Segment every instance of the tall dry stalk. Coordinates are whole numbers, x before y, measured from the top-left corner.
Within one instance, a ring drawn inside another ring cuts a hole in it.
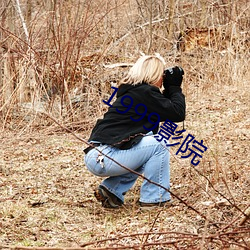
[[[153,0],[148,0],[148,4],[149,20],[149,41],[147,53],[149,54],[151,53],[153,38],[153,29],[152,25],[153,17]]]
[[[17,11],[17,13],[20,18],[23,29],[25,36],[25,38],[27,42],[27,44],[30,50],[30,39],[29,34],[26,23],[23,13],[21,9],[20,2],[19,0],[13,0],[13,3]]]
[[[207,20],[206,22],[207,18],[207,1],[205,0],[201,0],[201,11],[200,26],[203,27],[207,27]]]
[[[26,5],[25,18],[27,26],[27,28],[30,32],[31,28],[32,12],[32,1],[30,0],[26,0]]]

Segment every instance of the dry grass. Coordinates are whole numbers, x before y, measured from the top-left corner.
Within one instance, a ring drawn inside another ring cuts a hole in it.
[[[201,163],[197,168],[198,172],[190,165],[190,161],[172,157],[171,172],[172,191],[202,213],[211,221],[217,224],[219,228],[207,222],[198,215],[174,198],[174,207],[150,212],[141,212],[136,202],[139,197],[139,181],[127,196],[126,206],[118,211],[105,210],[95,201],[92,191],[101,179],[90,174],[86,169],[82,161],[82,143],[69,134],[49,134],[47,129],[42,130],[38,133],[19,135],[19,133],[7,132],[2,137],[1,149],[2,155],[0,165],[1,182],[0,187],[1,192],[0,201],[0,240],[3,244],[29,246],[55,246],[59,247],[76,246],[103,239],[148,232],[163,233],[159,235],[150,235],[147,242],[163,242],[175,239],[183,240],[177,246],[182,249],[208,249],[210,245],[219,248],[227,245],[219,239],[217,244],[211,242],[206,237],[211,234],[216,235],[224,227],[234,221],[229,227],[222,232],[236,232],[244,229],[245,233],[229,240],[238,242],[242,245],[249,243],[249,222],[240,227],[239,222],[243,216],[237,208],[243,211],[249,206],[249,156],[247,152],[249,141],[249,120],[243,118],[249,116],[249,93],[246,86],[234,87],[222,86],[217,94],[205,94],[202,101],[198,103],[193,101],[191,95],[187,99],[189,113],[186,122],[187,131],[196,136],[197,140],[203,139],[208,148]],[[145,242],[145,235],[121,238],[118,244],[134,246]],[[108,250],[116,241],[104,241],[104,243],[94,244],[90,247],[106,246]],[[176,233],[191,233],[202,238],[196,239],[185,237]],[[88,133],[83,132],[80,136],[87,139]],[[235,103],[241,104],[239,109]],[[173,147],[172,154],[177,151]],[[168,232],[177,232],[169,235]]]
[[[110,98],[111,86],[122,76],[126,68],[107,69],[102,65],[125,62],[132,63],[138,56],[140,51],[146,52],[149,48],[149,15],[146,1],[130,1],[85,1],[85,6],[68,1],[65,6],[58,4],[56,13],[45,10],[46,4],[34,5],[29,26],[33,52],[28,51],[23,36],[20,22],[16,17],[14,29],[8,26],[13,20],[5,20],[1,27],[2,51],[0,65],[2,69],[0,76],[1,107],[0,170],[0,248],[11,246],[36,247],[77,247],[110,249],[119,247],[126,249],[249,249],[250,239],[249,219],[242,225],[243,212],[250,206],[249,197],[249,142],[250,134],[249,85],[250,79],[249,66],[249,37],[247,13],[249,6],[247,1],[239,1],[235,4],[207,3],[204,16],[204,5],[179,1],[174,18],[175,44],[179,32],[187,27],[198,28],[203,24],[219,33],[216,42],[209,43],[210,37],[201,36],[199,42],[206,38],[206,46],[197,46],[193,49],[178,51],[172,48],[172,42],[166,39],[167,28],[164,24],[164,13],[169,11],[167,5],[153,2],[153,25],[151,51],[161,53],[167,60],[167,66],[180,65],[186,70],[183,88],[187,102],[186,132],[195,136],[197,140],[203,140],[208,149],[204,154],[201,162],[195,169],[190,163],[190,159],[185,160],[175,155],[177,148],[171,148],[171,191],[198,211],[198,214],[174,198],[172,207],[149,212],[142,212],[136,203],[139,196],[140,179],[127,196],[125,208],[113,211],[104,209],[95,201],[92,190],[102,180],[87,171],[82,160],[84,144],[63,130],[39,112],[45,111],[86,140],[96,120],[108,109],[101,100]],[[37,80],[29,79],[34,72]],[[202,213],[208,220],[201,218]],[[29,59],[32,54],[35,60]]]

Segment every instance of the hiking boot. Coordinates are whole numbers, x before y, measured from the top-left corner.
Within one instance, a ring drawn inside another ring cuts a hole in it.
[[[154,203],[149,203],[139,202],[140,208],[143,210],[152,210],[156,208],[162,207],[166,207],[171,206],[172,203],[169,199],[169,201]]]
[[[117,196],[111,193],[108,189],[103,186],[99,186],[94,192],[94,194],[97,200],[103,204],[101,205],[105,208],[119,208],[123,203]]]

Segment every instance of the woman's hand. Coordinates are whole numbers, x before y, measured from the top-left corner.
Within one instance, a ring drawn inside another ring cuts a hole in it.
[[[164,70],[163,79],[163,85],[166,90],[169,86],[176,86],[180,87],[183,79],[184,71],[181,67],[175,66],[175,67]]]

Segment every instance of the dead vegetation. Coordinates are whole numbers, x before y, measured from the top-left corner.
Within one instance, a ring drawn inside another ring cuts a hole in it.
[[[0,149],[0,249],[47,249],[53,247],[57,249],[237,249],[249,249],[250,240],[249,213],[249,139],[250,135],[249,84],[250,80],[249,65],[249,1],[178,1],[174,3],[165,1],[122,1],[50,1],[2,1],[0,7],[1,18],[0,31],[0,124],[1,128]],[[208,149],[204,154],[201,162],[196,168],[190,164],[190,159],[183,160],[176,154],[177,148],[171,148],[171,190],[175,196],[171,208],[142,213],[136,202],[139,197],[139,182],[127,195],[125,207],[117,211],[106,210],[96,203],[92,191],[101,180],[87,171],[82,160],[84,143],[43,114],[45,112],[83,139],[87,139],[95,121],[108,109],[101,100],[110,98],[111,88],[123,75],[127,67],[106,67],[110,65],[132,63],[142,53],[160,53],[167,61],[167,67],[178,64],[184,68],[185,76],[183,88],[187,101],[186,133],[194,135],[198,141],[203,140]]]

